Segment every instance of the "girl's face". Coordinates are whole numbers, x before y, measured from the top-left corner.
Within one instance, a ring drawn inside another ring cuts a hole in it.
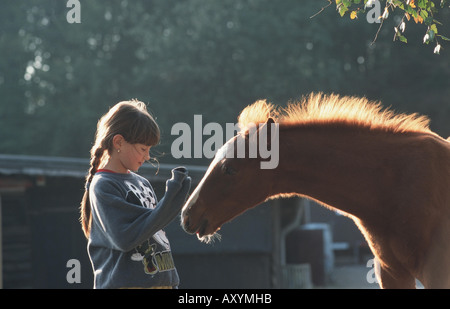
[[[118,173],[127,173],[128,171],[132,171],[137,172],[144,162],[150,159],[149,153],[151,146],[146,145],[138,143],[134,144],[129,143],[124,139],[122,135],[119,134],[114,136],[113,141],[113,147],[110,154],[108,159],[104,165],[102,163],[100,168],[108,169]]]
[[[132,171],[137,172],[139,168],[143,165],[144,162],[150,159],[149,153],[151,146],[146,145],[137,143],[138,144],[131,144],[125,141],[123,141],[121,149],[117,153],[118,165],[117,167],[123,172],[128,172],[128,170]]]

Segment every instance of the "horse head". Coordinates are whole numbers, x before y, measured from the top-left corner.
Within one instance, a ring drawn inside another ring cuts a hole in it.
[[[267,143],[263,146],[274,148],[271,144],[273,137],[272,132],[264,138],[260,138],[269,125],[275,123],[270,117],[265,124],[242,131],[228,141],[219,149],[204,176],[183,207],[181,217],[181,223],[185,231],[192,234],[196,233],[199,239],[206,240],[218,230],[225,223],[230,221],[247,210],[263,202],[270,195],[273,179],[269,179],[268,170],[261,167],[263,163],[268,163],[255,151],[255,143]]]

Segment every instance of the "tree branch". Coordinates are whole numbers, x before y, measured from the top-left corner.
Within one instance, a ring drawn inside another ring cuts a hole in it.
[[[332,4],[332,0],[326,0],[330,3],[329,4],[321,8],[320,11],[311,16],[310,19],[311,19],[318,15],[322,12]]]

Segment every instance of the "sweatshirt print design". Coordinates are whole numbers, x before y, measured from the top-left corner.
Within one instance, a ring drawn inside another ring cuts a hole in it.
[[[157,245],[149,240],[134,249],[135,251],[131,257],[131,261],[140,262],[144,265],[144,271],[146,274],[153,275],[159,272],[174,270],[175,268],[174,262],[171,254],[169,241],[164,231],[160,230],[152,236],[154,241],[161,245],[161,247],[166,249],[163,251],[157,251]],[[138,182],[139,186],[134,185],[131,181],[124,181],[125,184],[129,191],[127,193],[127,201],[134,204],[138,204],[153,210],[156,205],[156,198],[153,190],[147,186],[140,180]]]

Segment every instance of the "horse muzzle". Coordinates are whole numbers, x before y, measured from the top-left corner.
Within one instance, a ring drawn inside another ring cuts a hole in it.
[[[209,224],[208,220],[202,215],[195,213],[195,209],[192,208],[193,204],[187,203],[183,208],[181,215],[181,226],[187,233],[192,234],[197,234],[198,237],[202,237],[208,234],[212,233],[208,232]]]

